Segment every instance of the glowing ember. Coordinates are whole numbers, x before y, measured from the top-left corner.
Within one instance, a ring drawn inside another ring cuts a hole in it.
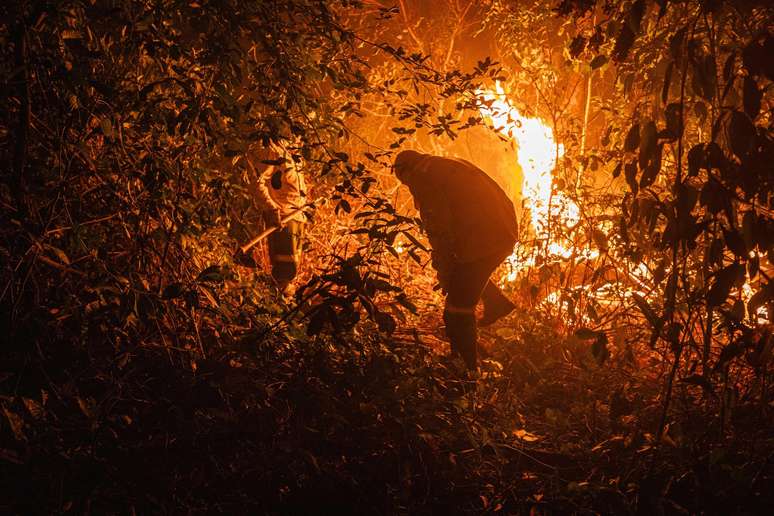
[[[758,307],[755,313],[747,312],[747,315],[759,324],[766,324],[769,319],[768,309],[764,306]],[[747,280],[743,285],[741,289],[741,296],[745,306],[747,307],[754,293],[753,289],[750,283],[749,274]]]

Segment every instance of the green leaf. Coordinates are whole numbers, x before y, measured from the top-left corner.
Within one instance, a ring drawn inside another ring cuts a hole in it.
[[[668,259],[666,257],[659,261],[659,262],[653,273],[653,280],[656,285],[658,285],[662,282],[665,277],[666,273],[666,268]]]
[[[676,139],[682,135],[683,129],[682,103],[670,103],[665,110],[666,127],[668,132]]]
[[[675,60],[680,60],[684,46],[684,42],[687,29],[688,28],[684,27],[679,30],[671,37],[669,43],[671,57]]]
[[[688,176],[693,177],[697,175],[700,169],[704,164],[704,144],[697,144],[692,147],[689,151],[687,156],[688,164]]]
[[[508,326],[504,326],[496,329],[495,332],[496,335],[504,339],[510,339],[516,337],[517,333],[514,329]]]
[[[594,330],[587,328],[583,327],[578,329],[574,332],[574,336],[579,339],[584,340],[588,340],[597,338],[600,333]]]
[[[743,100],[744,110],[751,120],[755,120],[759,113],[761,108],[761,101],[763,94],[758,88],[756,80],[749,76],[744,77],[743,92]]]
[[[760,269],[760,259],[757,255],[748,259],[747,264],[748,277],[752,280],[756,278]]]
[[[413,314],[418,314],[418,310],[416,306],[412,303],[404,293],[401,293],[395,298],[398,303],[402,306],[408,310]]]
[[[715,371],[719,371],[732,360],[742,355],[746,350],[746,346],[744,340],[739,340],[731,343],[722,349],[718,361],[713,369]]]
[[[629,130],[625,138],[624,147],[624,152],[633,152],[639,146],[640,140],[640,125],[635,122]]]
[[[282,182],[283,170],[277,170],[272,174],[270,179],[270,183],[273,189],[278,190],[282,189]]]
[[[615,178],[616,178],[620,175],[622,168],[623,163],[622,162],[618,162],[612,173],[612,177]]]
[[[426,252],[428,252],[428,250],[426,246],[425,246],[409,232],[407,231],[402,231],[403,234],[417,247]]]
[[[656,312],[651,308],[643,296],[635,293],[633,296],[633,300],[641,312],[645,317],[649,323],[653,328],[660,329],[663,325],[661,318],[657,316]]]
[[[112,139],[115,135],[112,123],[110,119],[106,118],[102,118],[100,121],[100,127],[103,133],[108,139]]]
[[[748,258],[748,249],[742,236],[734,229],[726,230],[728,229],[723,229],[724,239],[728,248],[738,257],[744,259]]]
[[[575,59],[581,54],[586,47],[587,43],[587,39],[581,35],[576,35],[573,39],[570,44],[568,50],[571,58]]]
[[[643,172],[639,183],[640,188],[645,188],[653,184],[660,169],[663,145],[656,144],[658,136],[656,126],[653,121],[649,121],[642,126],[642,130],[640,138],[639,154],[638,159],[640,168]]]
[[[277,159],[264,159],[260,161],[263,164],[273,166],[279,166],[285,163],[287,161],[283,158],[279,158]]]
[[[603,55],[597,55],[590,63],[590,68],[593,70],[598,68],[602,66],[607,63],[608,59],[607,56]]]
[[[696,188],[684,183],[679,185],[677,202],[678,206],[678,216],[681,218],[687,218],[690,214],[697,202],[699,197],[699,192]]]
[[[744,319],[745,315],[745,305],[743,299],[736,299],[733,304],[731,309],[728,313],[734,321],[740,322]]]
[[[675,61],[670,61],[664,74],[664,84],[661,88],[661,102],[665,103],[669,97],[669,87],[672,82],[672,71],[674,68]]]
[[[326,312],[323,307],[319,307],[314,313],[311,317],[307,326],[306,332],[308,336],[314,336],[320,333],[325,323],[328,318]]]
[[[405,252],[407,252],[411,259],[420,265],[422,264],[422,260],[421,259],[416,253],[414,249],[409,249]]]
[[[747,114],[739,111],[733,111],[729,127],[729,135],[731,147],[734,154],[741,159],[744,159],[749,153],[753,147],[756,136],[756,131],[755,127]]]
[[[636,179],[637,171],[637,165],[636,161],[632,161],[627,163],[624,168],[625,178],[632,192],[635,194],[639,191],[639,186]]]
[[[162,293],[162,299],[173,299],[181,297],[184,291],[182,283],[178,282],[167,285],[164,289]]]
[[[377,311],[374,317],[380,330],[388,334],[393,333],[397,326],[395,320],[391,315],[381,311]]]
[[[744,279],[745,267],[738,263],[734,263],[720,270],[715,276],[714,282],[706,296],[707,302],[709,306],[720,306],[726,301],[731,290],[738,281],[740,277]]]
[[[731,52],[726,59],[723,68],[723,81],[727,83],[733,82],[734,74],[734,66],[736,59],[736,52]]]
[[[625,60],[635,40],[635,34],[629,26],[628,24],[624,24],[621,29],[617,37],[613,51],[613,57],[615,61],[620,62]]]
[[[716,74],[714,57],[711,55],[706,55],[703,58],[699,57],[692,61],[693,69],[692,84],[693,92],[710,102],[714,99],[716,83],[715,72]]]
[[[366,181],[364,180],[361,185],[361,190],[364,195],[368,194],[369,191],[373,183],[370,181]]]
[[[609,358],[610,354],[608,347],[608,338],[603,332],[599,332],[591,348],[592,354],[599,365],[602,365]]]
[[[662,103],[666,103],[668,98],[672,75],[674,63],[674,61],[670,61],[667,67],[665,74],[664,83],[663,83],[661,95]]]
[[[224,280],[223,272],[221,267],[217,265],[212,265],[203,270],[197,277],[196,281],[205,282],[220,282]]]
[[[716,64],[714,56],[711,54],[707,54],[704,59],[703,64],[703,74],[704,98],[709,101],[712,101],[714,97],[717,83],[716,74]]]
[[[640,179],[640,187],[645,188],[653,184],[660,170],[663,151],[663,144],[658,144],[648,155],[648,161]]]
[[[630,27],[635,34],[639,32],[641,24],[641,22],[645,12],[645,0],[635,0],[628,14],[626,22]]]
[[[350,203],[345,199],[341,199],[337,205],[335,209],[335,210],[337,214],[339,210],[342,210],[347,213],[350,213],[352,209]]]
[[[712,141],[705,145],[705,151],[706,167],[709,169],[723,169],[727,161],[720,146],[716,142]]]
[[[774,80],[770,73],[766,74],[767,70],[770,72],[772,67],[771,62],[771,55],[767,50],[764,45],[754,40],[744,48],[742,57],[744,65],[749,74],[758,76],[765,75],[769,75],[769,80]],[[770,36],[767,41],[771,40]]]
[[[387,281],[383,279],[379,278],[369,278],[366,282],[367,286],[375,291],[396,291],[401,289],[393,285]]]
[[[639,145],[639,163],[640,169],[644,170],[647,166],[648,162],[652,159],[652,154],[656,147],[657,137],[658,132],[655,124],[653,121],[649,121],[642,125],[641,129]]]

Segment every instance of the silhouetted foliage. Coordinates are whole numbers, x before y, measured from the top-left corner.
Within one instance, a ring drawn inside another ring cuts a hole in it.
[[[0,334],[0,476],[2,513],[96,512],[307,513],[572,513],[762,513],[772,505],[772,373],[774,293],[774,143],[772,133],[773,9],[763,1],[554,1],[399,0],[396,6],[371,1],[268,0],[25,1],[0,4]],[[522,310],[480,335],[486,363],[476,382],[462,377],[445,355],[439,293],[419,219],[390,170],[395,153],[404,148],[461,156],[516,184],[528,173],[515,162],[522,146],[487,117],[495,85],[503,86],[511,105],[554,131],[556,167],[548,176],[550,196],[544,227],[535,228],[526,189],[513,188],[523,236],[501,281]],[[234,252],[256,234],[249,157],[270,165],[292,160],[306,171],[310,200],[303,266],[294,296],[282,297],[265,270],[243,267]],[[280,159],[261,154],[270,146],[286,150]],[[559,204],[578,207],[571,222]]]

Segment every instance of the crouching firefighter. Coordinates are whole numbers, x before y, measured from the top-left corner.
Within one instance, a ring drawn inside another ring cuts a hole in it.
[[[444,312],[447,336],[450,340],[452,353],[461,356],[470,371],[477,368],[477,325],[475,310],[479,300],[483,301],[484,313],[479,325],[488,325],[510,313],[516,307],[489,278],[493,271],[510,255],[517,240],[517,221],[514,206],[506,194],[488,174],[465,160],[440,157],[404,150],[395,158],[394,171],[398,179],[409,188],[432,248],[432,263],[437,272],[440,285],[447,295]]]
[[[248,159],[248,167],[254,174],[255,205],[262,214],[262,218],[266,228],[275,227],[281,228],[268,235],[268,250],[271,266],[271,274],[281,292],[286,293],[290,284],[297,275],[301,254],[301,241],[306,218],[302,210],[306,203],[306,190],[303,172],[300,164],[294,162],[287,152],[275,149],[268,158],[264,156]],[[268,165],[262,161],[271,161],[277,163]]]

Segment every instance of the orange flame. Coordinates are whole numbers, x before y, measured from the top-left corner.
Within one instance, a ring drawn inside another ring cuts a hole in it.
[[[564,155],[564,146],[556,142],[551,127],[538,118],[524,116],[509,101],[501,84],[497,82],[494,90],[478,91],[484,101],[480,109],[481,114],[490,121],[496,131],[516,141],[518,145],[518,155],[517,160],[523,171],[522,191],[526,206],[530,212],[530,221],[538,238],[548,238],[549,219],[553,216],[570,228],[579,222],[579,210],[576,204],[559,192],[552,192],[553,179],[552,174],[558,159]],[[572,253],[572,249],[566,247],[554,238],[547,245],[547,254],[568,257]],[[512,269],[506,280],[513,281],[518,271],[534,264],[533,259],[521,264],[513,254],[509,259]]]

